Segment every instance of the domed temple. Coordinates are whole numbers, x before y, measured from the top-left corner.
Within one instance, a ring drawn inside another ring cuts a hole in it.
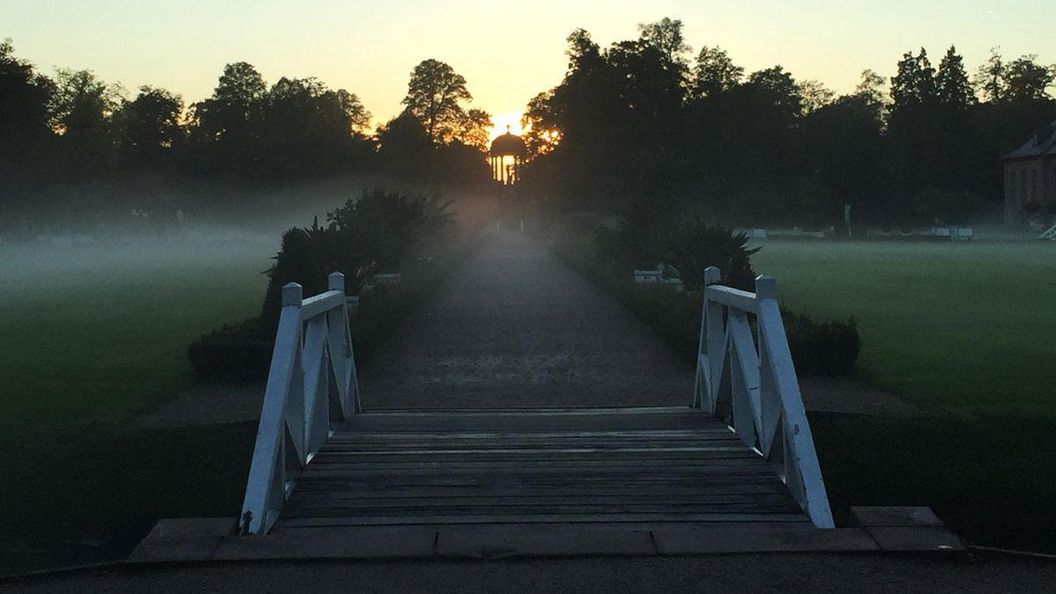
[[[514,185],[519,181],[522,166],[527,156],[527,149],[522,138],[511,133],[508,126],[506,133],[494,139],[489,152],[489,160],[492,170],[492,178],[504,185]]]

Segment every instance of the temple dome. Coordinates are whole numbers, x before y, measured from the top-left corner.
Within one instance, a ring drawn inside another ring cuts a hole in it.
[[[514,156],[524,158],[527,154],[527,150],[522,138],[509,132],[495,138],[491,145],[490,152],[490,156]]]

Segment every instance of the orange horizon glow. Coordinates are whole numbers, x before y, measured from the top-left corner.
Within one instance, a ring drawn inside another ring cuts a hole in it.
[[[523,114],[514,112],[492,115],[492,126],[489,132],[489,141],[493,141],[497,137],[509,132],[518,136],[523,136],[525,130],[521,124],[521,118]]]

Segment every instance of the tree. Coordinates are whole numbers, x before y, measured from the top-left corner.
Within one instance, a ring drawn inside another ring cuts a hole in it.
[[[525,131],[523,136],[530,158],[549,153],[561,142],[561,132],[553,108],[553,99],[555,91],[551,90],[538,94],[530,100],[520,122]]]
[[[15,57],[10,40],[0,41],[0,160],[8,159],[22,161],[27,157],[29,146],[48,136],[50,132],[48,107],[55,84],[46,77],[35,73],[32,65]]]
[[[977,91],[988,101],[994,103],[1001,101],[1005,98],[1006,90],[1005,84],[1006,74],[1006,67],[998,48],[991,48],[990,55],[986,62],[978,68],[974,81]]]
[[[74,176],[90,176],[109,171],[117,162],[118,131],[114,125],[114,116],[123,100],[120,86],[107,84],[97,79],[92,71],[59,69],[50,107],[52,128],[61,135],[59,165],[64,173]]]
[[[267,91],[267,87],[261,75],[252,65],[245,62],[238,62],[226,65],[212,96],[194,106],[194,119],[202,139],[210,141],[241,143],[249,142],[251,137],[259,135]]]
[[[599,66],[602,60],[599,46],[593,41],[589,32],[581,28],[575,30],[566,38],[567,48],[565,52],[569,59],[566,76],[566,80],[570,77],[582,72],[588,72]]]
[[[346,169],[354,159],[352,152],[361,138],[358,134],[370,117],[354,94],[342,89],[333,91],[316,78],[299,79],[283,77],[271,87],[266,96],[263,112],[261,147],[263,154],[262,172],[268,176],[300,177]]]
[[[656,23],[639,24],[640,41],[659,50],[668,62],[684,71],[688,68],[685,57],[693,49],[685,42],[683,32],[683,24],[681,20],[675,20],[665,17]]]
[[[406,106],[406,111],[422,124],[430,141],[435,145],[447,143],[454,139],[466,119],[466,114],[460,103],[472,101],[472,96],[466,88],[466,80],[449,65],[434,59],[427,59],[417,65],[412,72],[408,86],[408,93],[401,103]]]
[[[873,70],[867,69],[862,72],[860,76],[860,81],[855,89],[855,95],[861,97],[870,104],[877,106],[878,110],[884,105],[884,93],[883,89],[887,82],[885,78],[878,74]]]
[[[372,115],[365,107],[357,95],[344,89],[338,89],[336,92],[336,99],[342,111],[347,116],[349,125],[352,132],[360,135],[364,134],[367,129],[370,125]]]
[[[898,64],[898,73],[891,80],[892,111],[897,111],[908,106],[932,103],[936,99],[935,72],[928,59],[926,50],[922,47],[920,54],[915,57],[912,52],[906,53]]]
[[[975,96],[963,63],[963,58],[956,52],[956,48],[951,46],[942,60],[935,78],[936,97],[940,104],[960,111],[964,111],[975,102]]]
[[[408,170],[421,171],[427,168],[429,156],[434,145],[420,121],[406,109],[399,115],[380,127],[377,136],[383,167],[394,171],[403,172]]]
[[[694,73],[694,90],[696,95],[702,97],[709,97],[726,91],[739,84],[744,75],[744,68],[735,65],[729,57],[726,51],[718,47],[712,47],[704,46],[697,57],[697,62]]]
[[[1009,63],[1004,74],[1004,83],[1008,98],[1012,101],[1025,101],[1049,99],[1048,89],[1056,79],[1056,66],[1047,66],[1037,63],[1037,56],[1032,54],[1023,56]]]
[[[147,86],[143,86],[134,100],[126,104],[122,109],[124,130],[125,151],[133,161],[157,163],[163,153],[179,146],[185,137],[186,131],[182,122],[184,107],[182,98],[163,89]]]
[[[802,106],[804,115],[809,114],[830,104],[835,97],[835,93],[818,80],[808,80],[803,82],[799,83],[799,93],[802,98]]]
[[[490,114],[483,110],[477,109],[468,109],[454,136],[457,141],[485,152],[488,150],[490,131],[493,125]]]
[[[780,66],[773,67],[755,72],[749,76],[745,86],[762,101],[774,109],[774,114],[790,127],[794,121],[803,111],[803,98],[800,87],[791,75]]]

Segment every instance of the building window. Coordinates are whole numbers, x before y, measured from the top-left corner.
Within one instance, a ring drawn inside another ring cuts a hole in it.
[[[1038,197],[1038,172],[1036,168],[1031,171],[1031,197],[1032,201],[1037,201]]]
[[[1019,202],[1022,206],[1026,201],[1027,185],[1027,173],[1025,169],[1021,169],[1019,176]]]

